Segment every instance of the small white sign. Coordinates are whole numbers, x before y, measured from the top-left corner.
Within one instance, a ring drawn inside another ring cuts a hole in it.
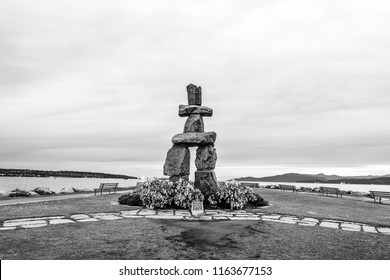
[[[191,205],[191,211],[192,215],[197,216],[202,215],[204,213],[203,202],[197,201],[193,201]]]

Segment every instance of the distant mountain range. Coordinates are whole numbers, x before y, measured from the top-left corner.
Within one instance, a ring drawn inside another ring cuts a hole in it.
[[[43,170],[21,169],[0,169],[0,176],[21,177],[60,177],[83,178],[105,178],[128,179],[138,179],[138,177],[123,175],[118,174],[100,173],[94,172],[72,171],[53,171]]]
[[[363,176],[348,176],[330,175],[326,175],[322,173],[313,175],[311,174],[287,173],[287,174],[265,177],[255,178],[257,177],[246,177],[236,178],[233,180],[240,181],[245,181],[268,182],[285,182],[308,183],[333,183],[337,184],[341,183],[348,184],[383,184],[387,185],[390,184],[390,173],[382,176],[375,176],[371,175]]]

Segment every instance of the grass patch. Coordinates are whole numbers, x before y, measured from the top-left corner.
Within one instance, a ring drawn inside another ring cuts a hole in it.
[[[0,259],[368,259],[390,259],[390,249],[388,245],[390,239],[388,235],[346,231],[319,227],[313,227],[258,221],[227,221],[199,222],[168,220],[134,219],[114,220],[64,225],[50,225],[41,228],[21,229],[0,232],[1,239],[0,248]],[[320,196],[316,195],[284,192],[276,190],[258,189],[260,195],[274,205],[268,208],[247,210],[319,218],[340,219],[389,226],[390,205],[375,204],[371,202]],[[83,198],[73,198],[64,200],[7,206],[0,207],[2,221],[9,219],[32,217],[63,215],[67,216],[78,213],[116,212],[139,208],[127,206],[110,204],[117,201],[120,194],[113,194]]]
[[[390,259],[390,254],[388,246],[389,236],[365,233],[347,232],[340,230],[273,223],[246,221],[196,222],[138,219],[126,219],[113,221],[104,221],[87,224],[58,225],[26,230],[18,230],[11,232],[2,232],[2,241],[0,245],[0,259],[138,259],[144,260],[177,259]]]
[[[137,208],[135,207],[120,205],[113,205],[112,202],[117,202],[118,198],[121,194],[112,194],[108,195],[100,195],[82,198],[72,198],[61,200],[50,201],[34,203],[0,206],[1,215],[0,218],[0,222],[9,219],[13,219],[31,217],[37,217],[50,216],[63,215],[67,216],[78,213],[114,212],[118,212],[122,210],[127,210]]]
[[[265,200],[269,201],[272,206],[257,211],[293,215],[304,217],[308,217],[344,220],[390,226],[390,204],[379,204],[372,201],[368,201],[357,198],[338,198],[331,196],[327,197],[318,194],[302,193],[283,192],[279,190],[272,190],[261,188],[256,190]]]

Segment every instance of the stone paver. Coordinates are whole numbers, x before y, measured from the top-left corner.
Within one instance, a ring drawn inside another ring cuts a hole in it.
[[[349,231],[359,231],[361,230],[361,226],[359,224],[349,223],[341,223],[340,228],[341,226],[341,229]]]
[[[15,227],[2,227],[1,226],[0,231],[13,230],[17,228]]]
[[[158,212],[157,215],[160,216],[172,216],[174,215],[174,211],[172,210],[162,210]]]
[[[362,226],[364,232],[374,233],[378,233],[378,232],[375,227],[371,226],[363,225],[365,226]]]
[[[175,215],[180,216],[191,216],[191,213],[187,210],[188,211],[184,210],[175,210]]]
[[[160,215],[161,216],[156,215],[154,216],[145,216],[145,218],[159,219],[172,220],[182,220],[183,218],[183,216],[173,216],[175,215],[170,216],[166,215],[168,216]]]
[[[314,218],[305,218],[303,219],[302,220],[302,221],[314,223],[319,223],[319,220]]]
[[[319,222],[319,220],[318,219],[310,218],[305,218],[303,219],[299,221],[298,220],[298,225],[307,226],[316,226]]]
[[[241,214],[234,214],[235,217],[256,217],[258,216],[252,213],[249,213],[245,214],[239,213]]]
[[[36,224],[22,225],[21,227],[26,229],[29,228],[34,228],[43,227],[47,225],[47,222],[44,223]]]
[[[122,215],[122,217],[127,218],[144,218],[145,216],[131,215]]]
[[[48,223],[44,220],[32,220],[30,221],[24,221],[16,222],[18,221],[10,222],[4,222],[3,226],[5,227],[9,227],[26,226],[30,226],[43,224],[47,224]]]
[[[41,217],[29,218],[19,219],[7,220],[3,223],[23,222],[32,221],[36,221],[50,219],[58,219],[66,217],[64,216],[48,216],[46,217]]]
[[[345,222],[347,221],[338,220],[324,219],[321,221],[325,222],[338,223]]]
[[[213,220],[228,220],[228,217],[224,216],[212,216]]]
[[[95,213],[90,215],[94,217],[92,218],[96,218],[102,220],[113,220],[124,219],[121,217],[119,217],[117,213]]]
[[[316,223],[301,222],[299,222],[296,224],[303,226],[309,226],[313,227],[317,225]]]
[[[239,216],[236,216],[232,217],[228,217],[229,220],[243,220],[241,221],[248,220],[261,220],[260,217],[247,217]]]
[[[73,219],[78,220],[85,219],[89,219],[90,217],[89,215],[83,214],[76,214],[69,216]]]
[[[225,214],[221,213],[222,214],[217,214],[211,215],[214,217],[233,217],[233,214],[229,213]]]
[[[378,227],[380,228],[377,228],[378,231],[383,234],[390,235],[390,228]]]
[[[75,222],[69,219],[52,219],[54,220],[50,220],[49,223],[54,225],[57,224],[62,224],[75,223]]]
[[[262,217],[263,221],[264,219],[269,220],[276,220],[280,218],[282,216],[280,215],[263,215]]]
[[[136,210],[122,211],[121,212],[122,217],[124,215],[135,215],[141,210],[139,209]]]
[[[335,228],[339,228],[339,224],[338,223],[323,221],[319,224],[320,227]]]
[[[79,222],[93,222],[100,221],[98,219],[94,218],[90,218],[86,219],[82,219],[76,220]]]
[[[296,223],[299,219],[298,217],[292,216],[284,216],[286,217],[281,217],[280,220],[285,221],[292,222]]]
[[[143,209],[139,212],[138,211],[138,215],[144,215],[142,216],[152,215],[156,215],[156,211],[155,210]]]
[[[115,220],[124,219],[121,217],[119,217],[115,215],[93,215],[93,217],[101,220]]]
[[[212,216],[200,216],[200,219],[203,220],[212,220]]]

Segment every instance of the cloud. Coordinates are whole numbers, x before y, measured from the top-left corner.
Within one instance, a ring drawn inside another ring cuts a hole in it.
[[[390,163],[384,155],[388,154],[390,136],[385,127],[385,120],[389,119],[388,75],[390,62],[390,39],[384,26],[389,26],[388,3],[380,1],[373,5],[366,5],[364,1],[274,1],[176,1],[169,2],[116,1],[115,5],[104,1],[25,1],[19,0],[0,4],[0,51],[3,55],[0,61],[0,146],[0,155],[3,167],[78,169],[90,166],[102,171],[106,169],[133,175],[129,168],[148,176],[159,176],[172,135],[182,132],[185,120],[177,115],[178,105],[186,103],[185,85],[192,83],[203,86],[203,104],[214,109],[214,117],[205,119],[205,129],[217,132],[218,172],[224,177],[233,173],[227,166],[236,166],[236,174],[250,170],[260,175],[284,169],[338,166],[340,172],[356,169],[381,170]]]

